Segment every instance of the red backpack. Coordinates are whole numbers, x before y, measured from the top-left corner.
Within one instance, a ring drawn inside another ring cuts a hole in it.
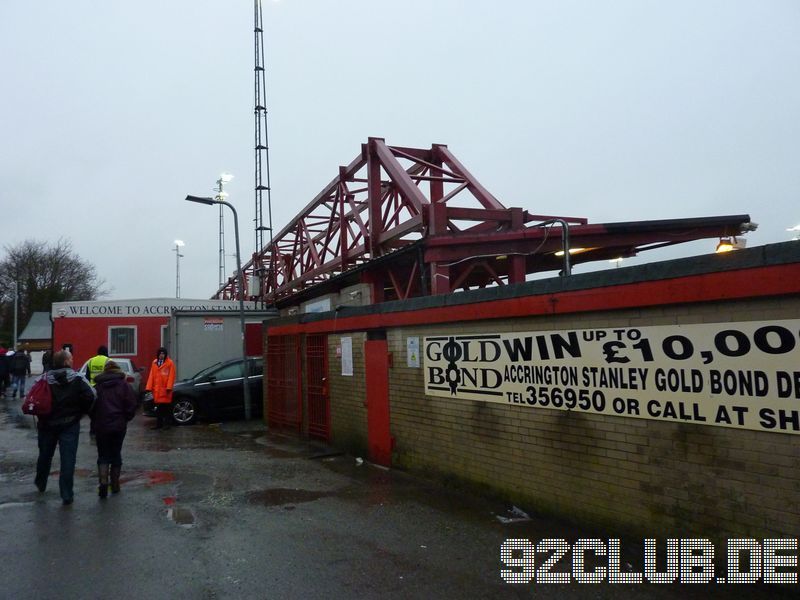
[[[52,393],[49,385],[46,380],[46,375],[42,375],[33,385],[26,396],[22,406],[22,413],[42,417],[50,414],[52,407]]]

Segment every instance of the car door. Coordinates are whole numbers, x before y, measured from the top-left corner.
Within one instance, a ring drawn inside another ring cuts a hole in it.
[[[222,366],[210,374],[210,384],[207,391],[208,397],[207,407],[209,413],[214,413],[224,416],[239,411],[243,405],[242,378],[243,380],[242,361],[237,361]]]
[[[261,416],[263,413],[263,377],[264,367],[262,358],[249,359],[249,369],[248,378],[250,390],[252,416]]]

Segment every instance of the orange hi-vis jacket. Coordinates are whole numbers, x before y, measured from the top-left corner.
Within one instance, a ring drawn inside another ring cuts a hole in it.
[[[155,403],[170,403],[172,400],[172,390],[175,378],[175,366],[173,361],[168,356],[159,368],[157,363],[157,359],[152,362],[145,389],[153,393]]]

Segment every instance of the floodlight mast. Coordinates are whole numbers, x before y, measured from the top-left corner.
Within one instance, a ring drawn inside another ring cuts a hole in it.
[[[180,298],[180,258],[184,256],[180,253],[180,249],[186,244],[181,240],[177,239],[173,241],[175,246],[174,250],[176,254],[176,298]]]
[[[255,153],[255,216],[254,220],[255,230],[255,254],[261,254],[264,247],[263,231],[269,231],[269,243],[272,243],[273,228],[271,206],[271,191],[269,157],[269,144],[267,119],[268,111],[267,106],[263,33],[263,17],[261,0],[254,0],[254,47],[255,52],[254,81]],[[263,197],[266,191],[268,222],[265,226],[263,216]]]

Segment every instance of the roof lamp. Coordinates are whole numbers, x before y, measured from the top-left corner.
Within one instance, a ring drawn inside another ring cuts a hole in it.
[[[569,249],[569,254],[572,255],[581,253],[586,252],[593,249],[592,248],[574,247]],[[555,255],[560,257],[564,256],[564,250],[555,251]]]
[[[744,249],[746,246],[746,240],[734,236],[729,238],[721,238],[716,248],[716,253],[731,252],[729,251]]]

